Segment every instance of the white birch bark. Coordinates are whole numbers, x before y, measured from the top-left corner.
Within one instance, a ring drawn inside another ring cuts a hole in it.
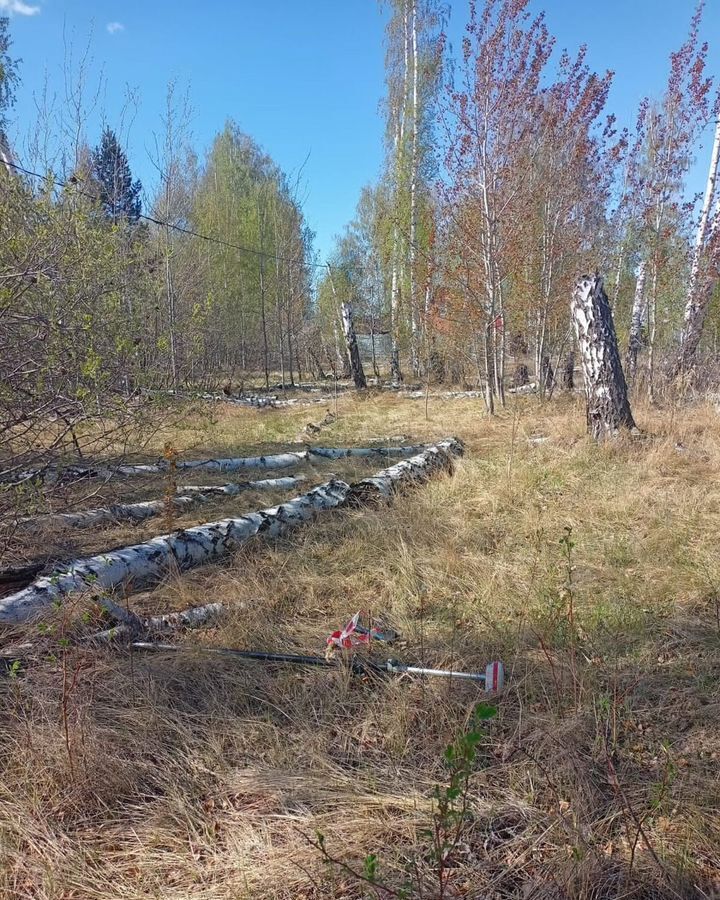
[[[638,355],[642,346],[642,325],[646,308],[645,286],[646,280],[646,262],[643,258],[639,265],[632,309],[628,346],[627,359],[628,380],[632,382],[636,377]]]
[[[402,374],[400,366],[398,333],[399,329],[400,295],[398,268],[399,240],[398,228],[395,224],[393,228],[393,240],[391,286],[391,361],[391,377],[394,384],[400,384],[402,380]]]
[[[418,53],[417,30],[417,0],[411,0],[411,30],[413,75],[412,80],[412,96],[411,111],[412,123],[410,177],[410,231],[409,268],[412,366],[413,374],[417,377],[420,373],[420,362],[419,345],[420,339],[419,316],[419,305],[417,293],[417,190],[418,168]]]
[[[436,470],[451,467],[452,457],[462,454],[462,445],[454,439],[449,439],[352,486],[340,480],[332,480],[283,504],[239,517],[208,523],[154,538],[146,542],[72,563],[63,571],[37,580],[25,589],[0,599],[0,623],[17,624],[37,618],[46,609],[70,594],[85,593],[105,602],[107,593],[116,589],[137,589],[161,578],[172,568],[183,570],[211,562],[228,555],[257,535],[277,536],[313,518],[318,512],[339,507],[351,501],[356,505],[374,497],[388,497],[402,483],[410,484],[426,478]],[[108,600],[120,622],[126,620],[128,615],[120,607]]]
[[[370,457],[375,456],[400,457],[415,456],[427,449],[423,446],[398,446],[393,447],[347,448],[329,448],[321,447],[309,448],[310,455],[330,459],[336,459],[354,457]]]
[[[140,522],[153,517],[161,515],[166,511],[167,505],[164,499],[127,504],[115,504],[105,507],[74,512],[42,515],[20,520],[19,525],[27,529],[33,529],[47,527],[76,528],[89,528],[120,521]],[[201,502],[203,497],[180,496],[173,498],[172,503],[176,510],[182,510]]]
[[[621,428],[636,429],[627,395],[627,388],[621,364],[611,310],[601,276],[582,276],[576,284],[571,303],[571,312],[580,352],[587,404],[587,420],[588,430],[597,441],[616,436]]]
[[[356,388],[360,390],[367,388],[367,383],[360,355],[352,317],[352,311],[349,303],[343,302],[341,305],[341,312],[343,328],[352,377]]]
[[[393,227],[391,290],[391,379],[396,384],[402,383],[399,350],[401,263],[401,250],[400,231],[397,222],[401,207],[400,195],[403,176],[405,149],[405,119],[408,101],[409,64],[408,51],[408,9],[407,0],[403,0],[403,62],[402,93],[394,108],[395,115],[394,146],[395,183],[394,210],[395,221]]]
[[[334,300],[338,307],[346,345],[347,359],[356,389],[360,390],[368,388],[361,360],[354,327],[351,307],[348,302],[341,301],[337,296],[331,267],[328,263],[327,269]]]
[[[439,469],[451,470],[454,457],[460,456],[465,452],[462,444],[458,439],[450,438],[439,443],[406,460],[397,463],[373,476],[361,480],[351,485],[349,502],[366,502],[374,497],[387,499],[403,484],[416,483],[426,480]]]
[[[136,523],[165,514],[167,510],[167,501],[163,499],[126,504],[113,504],[105,507],[69,513],[61,513],[36,516],[21,520],[18,524],[22,527],[33,529],[47,527],[76,528],[83,529],[123,521],[131,521]],[[298,476],[219,485],[196,486],[191,484],[178,489],[180,496],[173,498],[172,503],[176,511],[182,511],[206,501],[210,495],[222,495],[233,496],[247,490],[281,490],[293,488],[305,480],[303,476]]]
[[[686,300],[681,345],[675,368],[677,374],[689,370],[694,364],[712,291],[712,279],[703,276],[702,264],[711,230],[710,213],[715,197],[720,159],[720,117],[716,123],[711,159],[700,218],[691,260],[691,268]]]
[[[264,456],[254,457],[208,459],[189,461],[177,461],[176,466],[177,470],[192,470],[199,469],[222,472],[256,468],[271,469],[289,468],[307,460],[308,456],[307,451],[294,451]]]
[[[243,491],[262,490],[281,490],[293,488],[305,481],[305,476],[298,475],[269,479],[265,479],[253,481],[232,483],[223,485],[182,485],[177,488],[178,492],[182,494],[224,495],[234,496]]]
[[[202,606],[140,619],[138,625],[130,624],[121,624],[92,635],[89,641],[94,642],[106,642],[137,637],[140,632],[165,632],[180,628],[192,628],[213,621],[221,616],[225,608],[222,603],[211,603]]]
[[[2,130],[0,130],[0,162],[4,167],[8,175],[9,176],[14,177],[18,176],[18,172],[14,167],[14,161],[6,136]]]

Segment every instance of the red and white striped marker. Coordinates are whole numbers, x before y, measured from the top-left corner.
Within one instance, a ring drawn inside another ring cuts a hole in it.
[[[502,661],[495,661],[490,663],[486,666],[485,681],[485,690],[488,692],[498,692],[502,690],[504,686],[504,667]]]

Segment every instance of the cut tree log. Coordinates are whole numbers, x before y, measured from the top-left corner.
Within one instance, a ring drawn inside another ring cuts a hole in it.
[[[105,507],[69,513],[61,513],[36,516],[20,520],[18,526],[35,529],[45,527],[86,528],[123,521],[140,522],[150,518],[162,515],[167,512],[167,500],[162,499],[128,504],[115,504]],[[176,489],[180,495],[172,499],[176,511],[181,511],[206,501],[211,495],[224,495],[233,496],[247,490],[279,490],[288,489],[296,486],[305,480],[305,476],[298,476],[218,485],[197,486],[189,485]]]
[[[452,471],[453,457],[461,456],[465,452],[462,444],[458,439],[450,438],[439,443],[406,460],[397,463],[373,476],[360,480],[351,486],[348,502],[354,504],[367,502],[373,499],[387,499],[401,486],[425,480],[438,470]]]
[[[225,609],[222,603],[212,603],[201,606],[142,619],[138,619],[138,624],[121,624],[93,635],[88,639],[93,642],[107,642],[137,637],[141,633],[162,633],[181,628],[193,628],[218,619]]]
[[[179,494],[193,494],[224,495],[233,496],[243,491],[262,490],[282,490],[292,488],[297,486],[306,480],[304,475],[298,475],[267,479],[231,483],[223,485],[182,485],[177,488]]]
[[[39,481],[47,484],[93,478],[108,480],[116,476],[131,477],[145,475],[165,474],[169,468],[167,462],[160,461],[152,464],[127,464],[115,466],[72,466],[60,468],[51,466],[41,469],[13,474],[11,478],[0,479],[5,483],[18,483],[28,481]],[[176,469],[205,469],[221,471],[235,471],[247,469],[280,469],[295,466],[308,459],[307,450],[261,456],[219,459],[209,459],[185,461],[177,461]]]
[[[224,458],[192,460],[180,460],[175,463],[176,470],[203,470],[227,472],[239,471],[247,469],[264,469],[273,470],[293,467],[309,460],[312,456],[334,459],[349,456],[367,456],[380,455],[401,457],[418,453],[418,447],[335,448],[308,447],[300,451],[292,451],[253,457]],[[70,467],[61,470],[50,467],[34,472],[25,472],[13,477],[13,482],[35,479],[50,482],[68,477],[72,479],[99,477],[109,481],[113,476],[133,477],[137,476],[163,474],[169,470],[168,462],[160,461],[156,463],[119,465],[111,467]]]
[[[88,528],[120,521],[140,522],[153,517],[161,515],[167,511],[167,504],[164,499],[127,504],[115,504],[105,507],[75,512],[40,515],[20,520],[18,524],[22,527],[33,529],[47,527]],[[179,496],[172,499],[173,506],[179,511],[203,501],[203,496]]]
[[[225,458],[177,461],[175,465],[177,470],[192,470],[199,469],[222,472],[256,468],[273,469],[279,469],[292,467],[308,459],[308,451],[293,451],[276,454],[254,457]],[[161,464],[157,471],[167,471],[167,464]],[[122,467],[121,474],[132,474],[127,471],[129,467]],[[139,474],[144,467],[133,467]]]
[[[379,456],[403,458],[420,454],[427,448],[422,445],[418,446],[390,447],[352,448],[328,448],[318,447],[309,449],[310,455],[331,459]]]
[[[636,430],[628,398],[627,387],[621,363],[611,309],[603,284],[603,280],[598,274],[582,276],[578,281],[574,290],[571,305],[571,312],[580,351],[587,405],[587,425],[589,433],[598,441],[616,436],[621,429]]]
[[[214,561],[231,553],[257,535],[277,536],[309,520],[318,512],[339,507],[351,502],[357,504],[378,497],[387,497],[403,483],[412,483],[428,477],[440,468],[452,466],[452,457],[462,453],[462,444],[450,438],[353,486],[335,479],[283,504],[239,517],[208,523],[154,538],[146,542],[72,563],[64,571],[36,581],[27,588],[0,600],[0,623],[16,624],[35,618],[54,603],[73,593],[86,593],[105,605],[105,594],[117,588],[136,589],[158,580],[174,567],[183,570]],[[124,611],[108,600],[118,611],[121,622]]]

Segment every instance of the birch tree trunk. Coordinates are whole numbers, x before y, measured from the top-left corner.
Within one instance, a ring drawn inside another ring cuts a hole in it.
[[[579,279],[574,290],[571,305],[571,312],[580,351],[587,404],[587,424],[589,433],[598,441],[616,436],[622,427],[631,430],[636,429],[629,404],[625,379],[621,363],[611,310],[601,277],[586,275]]]
[[[710,212],[715,196],[720,158],[720,118],[717,119],[715,131],[711,159],[700,218],[691,260],[690,278],[686,298],[681,344],[675,366],[674,374],[679,375],[689,371],[695,363],[705,318],[712,292],[713,280],[707,274],[703,277],[703,258],[706,253],[709,236],[712,230]],[[716,215],[716,220],[720,214],[720,210]]]
[[[391,295],[391,377],[393,384],[400,384],[403,379],[400,365],[399,344],[401,286],[401,250],[400,231],[397,221],[402,207],[401,194],[405,179],[405,120],[408,104],[409,60],[408,43],[408,1],[403,0],[403,60],[402,95],[395,105],[394,152],[395,183],[394,198],[394,214],[392,256]]]
[[[632,383],[636,379],[638,355],[642,345],[642,324],[646,307],[645,293],[646,273],[646,262],[643,258],[639,265],[632,309],[626,364],[629,382]]]
[[[368,388],[358,347],[352,316],[352,310],[349,303],[338,299],[330,265],[328,264],[327,268],[334,299],[339,308],[346,345],[348,362],[355,386],[359,390]]]
[[[27,588],[0,600],[0,623],[17,624],[36,618],[44,611],[70,594],[86,593],[109,605],[122,622],[128,614],[106,597],[107,593],[118,588],[137,589],[159,579],[175,566],[182,571],[226,556],[257,535],[278,536],[311,519],[320,511],[336,508],[351,503],[355,505],[366,503],[374,498],[387,498],[403,484],[411,485],[426,479],[436,471],[452,468],[452,458],[463,453],[462,443],[453,439],[448,439],[351,486],[341,480],[332,480],[279,506],[163,535],[146,542],[72,563],[65,570],[37,580]]]
[[[394,385],[400,384],[403,379],[400,365],[398,336],[399,328],[400,294],[398,267],[399,239],[397,226],[393,227],[393,253],[391,283],[391,351],[390,358],[391,379]]]
[[[418,159],[418,59],[417,20],[417,0],[412,0],[411,7],[412,65],[413,69],[411,114],[412,118],[410,181],[410,224],[409,271],[410,297],[412,369],[415,377],[420,376],[420,321],[417,285],[417,204]]]
[[[361,390],[368,388],[360,355],[352,317],[352,312],[350,304],[343,302],[341,305],[341,311],[345,338],[351,373],[356,389]]]

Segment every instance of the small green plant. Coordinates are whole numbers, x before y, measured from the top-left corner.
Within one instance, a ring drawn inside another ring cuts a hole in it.
[[[448,897],[449,881],[454,867],[453,858],[472,822],[470,795],[472,777],[479,764],[479,748],[487,733],[485,727],[486,723],[497,715],[497,707],[487,702],[480,702],[475,707],[468,726],[444,751],[443,761],[449,773],[445,783],[435,785],[433,792],[433,809],[430,823],[418,833],[424,840],[407,869],[411,874],[403,885],[396,888],[384,882],[379,876],[380,859],[377,853],[371,853],[364,857],[362,871],[331,855],[327,847],[323,832],[316,832],[315,840],[307,839],[319,852],[326,863],[340,869],[361,883],[371,888],[377,897],[393,897],[405,900],[418,896],[426,896],[426,880],[423,876],[423,869],[427,872],[428,864],[438,900]]]

